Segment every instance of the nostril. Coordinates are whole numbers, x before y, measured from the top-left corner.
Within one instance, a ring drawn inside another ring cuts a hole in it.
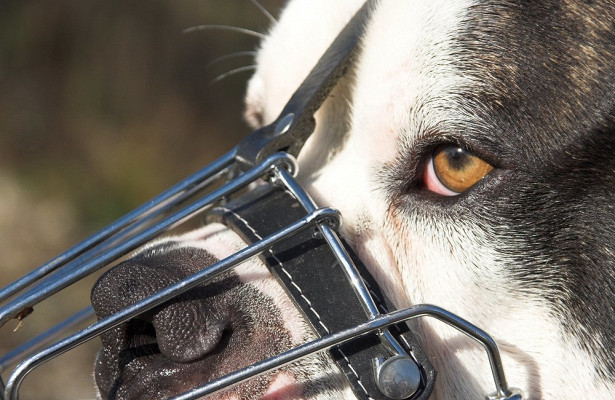
[[[120,354],[120,364],[125,366],[134,360],[143,357],[152,357],[160,354],[160,350],[155,338],[155,331],[151,323],[138,319],[133,319],[126,324],[125,335],[125,346],[121,348]]]
[[[152,321],[156,334],[156,339],[161,353],[170,360],[182,363],[192,362],[202,358],[216,348],[221,341],[224,333],[229,326],[230,320],[228,311],[220,307],[206,308],[203,303],[196,301],[186,301],[178,303],[171,304],[155,314]]]

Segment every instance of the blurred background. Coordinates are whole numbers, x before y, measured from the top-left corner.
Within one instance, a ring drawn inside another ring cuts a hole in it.
[[[270,19],[250,0],[105,0],[54,0],[3,0],[0,4],[0,287],[9,283],[219,156],[249,132],[242,119],[243,94],[250,72],[237,74],[212,84],[216,77],[236,68],[254,64],[251,56],[243,55],[209,65],[218,57],[237,52],[253,51],[258,48],[259,38],[234,32],[207,30],[183,33],[186,28],[204,24],[232,25],[264,33],[271,24]],[[22,399],[94,399],[91,374],[98,338],[84,347],[54,360],[27,377],[22,392]],[[91,279],[76,293],[64,294],[39,306],[16,333],[17,320],[0,329],[0,356],[16,343],[20,343],[87,304]],[[260,4],[277,17],[283,0],[260,0]]]

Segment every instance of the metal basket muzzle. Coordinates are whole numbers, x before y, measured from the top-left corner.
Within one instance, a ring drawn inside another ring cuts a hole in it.
[[[341,215],[332,208],[318,208],[294,177],[297,167],[295,157],[314,128],[313,115],[354,58],[355,49],[371,7],[369,0],[344,29],[285,107],[279,118],[271,124],[254,132],[230,152],[119,219],[87,239],[6,287],[0,290],[0,326],[15,318],[22,320],[31,312],[33,306],[93,273],[113,263],[168,230],[198,215],[206,213],[218,204],[242,196],[256,181],[265,180],[290,192],[306,213],[303,217],[220,261],[116,313],[63,338],[65,333],[94,315],[92,308],[88,307],[45,333],[0,357],[0,373],[20,361],[5,384],[0,376],[0,400],[19,399],[19,388],[26,375],[46,362],[88,341],[146,311],[158,306],[252,257],[258,256],[280,243],[308,230],[315,231],[329,246],[357,297],[366,316],[365,321],[346,329],[324,335],[317,339],[193,389],[173,398],[188,400],[210,394],[285,365],[315,352],[328,350],[359,337],[376,332],[381,341],[397,357],[409,359],[407,351],[389,331],[389,326],[414,318],[430,316],[454,327],[481,343],[485,348],[491,365],[496,391],[487,397],[493,399],[521,399],[520,391],[508,387],[496,343],[482,330],[452,313],[432,305],[421,305],[386,313],[379,311],[353,261],[343,246],[337,230],[341,223]],[[379,360],[373,364],[379,391],[387,398],[408,398],[414,395],[412,391],[405,393],[382,377],[398,368],[399,364]],[[420,379],[410,373],[409,380]]]
[[[406,320],[428,315],[455,327],[481,343],[486,349],[492,368],[497,390],[495,398],[511,398],[515,394],[507,386],[496,343],[479,328],[436,306],[420,305],[386,314],[379,314],[352,261],[341,244],[336,230],[342,221],[338,212],[329,208],[318,208],[292,176],[296,161],[286,153],[276,153],[253,168],[232,179],[228,178],[236,174],[235,150],[121,218],[86,240],[0,291],[1,301],[11,299],[0,309],[0,324],[20,315],[20,313],[86,276],[121,258],[165,231],[229,198],[259,179],[273,180],[277,185],[283,185],[306,209],[306,216],[276,233],[115,314],[96,322],[25,359],[27,355],[94,313],[90,307],[0,359],[0,372],[18,360],[23,360],[8,379],[3,399],[19,399],[18,391],[23,378],[33,369],[141,313],[159,305],[254,256],[261,254],[277,244],[307,229],[318,229],[347,271],[348,278],[372,316],[362,324],[318,339],[204,385],[173,399],[195,399],[275,369],[318,351],[322,351],[376,330],[387,337],[387,326]],[[178,211],[178,206],[194,196],[199,198]],[[23,289],[26,289],[20,296],[9,299]],[[398,346],[392,337],[390,346]]]

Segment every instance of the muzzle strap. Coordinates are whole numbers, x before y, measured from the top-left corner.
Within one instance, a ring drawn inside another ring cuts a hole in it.
[[[307,231],[286,240],[261,257],[320,337],[346,329],[366,321],[368,317],[352,287],[328,244],[314,231]],[[230,227],[249,243],[253,243],[303,217],[307,213],[298,201],[287,191],[268,184],[264,184],[236,200],[212,211],[208,216],[208,222],[221,222]],[[385,360],[396,355],[380,339],[377,333],[353,340],[331,351],[332,356],[346,376],[358,399],[386,400],[391,398],[382,394],[377,385],[374,364],[375,360]],[[389,329],[419,366],[421,376],[419,389],[409,398],[413,400],[427,399],[431,393],[435,381],[436,373],[406,324],[402,323]],[[344,243],[380,312],[385,313],[395,308],[378,287],[376,282],[350,248]]]

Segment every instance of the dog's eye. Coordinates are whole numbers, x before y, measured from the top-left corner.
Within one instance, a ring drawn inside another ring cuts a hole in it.
[[[494,167],[485,161],[474,155],[468,151],[460,147],[451,145],[438,147],[432,154],[429,160],[423,176],[424,185],[428,190],[442,195],[451,196],[456,196],[466,191],[490,173]]]

